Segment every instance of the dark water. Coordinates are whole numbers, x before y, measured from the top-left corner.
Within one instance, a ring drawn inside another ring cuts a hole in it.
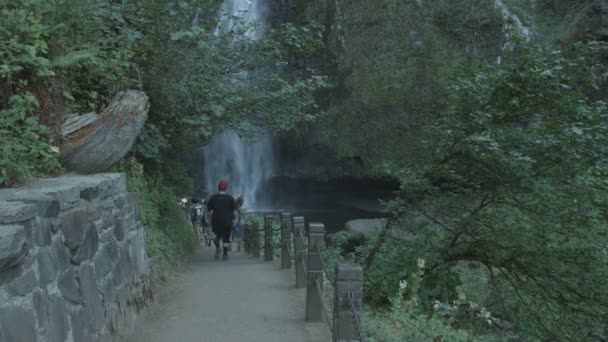
[[[252,212],[268,214],[278,214],[284,212],[288,212],[295,216],[304,216],[307,222],[319,222],[324,223],[328,232],[334,232],[343,229],[346,222],[354,219],[386,217],[386,213],[379,200],[390,200],[397,185],[392,183],[348,180],[331,181],[326,182],[303,180],[297,180],[286,178],[273,178],[262,187],[262,193],[256,194],[258,199],[253,206],[245,204]]]

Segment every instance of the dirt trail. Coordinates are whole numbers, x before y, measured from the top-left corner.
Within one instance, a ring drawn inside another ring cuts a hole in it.
[[[328,327],[323,323],[305,323],[305,289],[295,289],[294,270],[283,270],[275,263],[265,263],[240,253],[232,252],[230,262],[213,261],[213,248],[201,247],[200,251],[185,269],[176,275],[160,293],[158,301],[138,325],[134,334],[126,342],[278,342],[331,341],[331,336]]]

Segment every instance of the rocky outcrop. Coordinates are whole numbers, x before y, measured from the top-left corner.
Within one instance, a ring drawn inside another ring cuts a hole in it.
[[[376,218],[374,219],[357,219],[346,222],[344,230],[329,235],[329,241],[332,246],[341,247],[344,249],[354,249],[354,247],[362,244],[375,234],[383,229],[387,223],[387,219],[383,218]]]
[[[578,36],[587,36],[593,39],[608,41],[608,0],[595,0],[593,1],[588,1],[587,4],[577,17],[576,31]]]
[[[62,129],[62,135],[67,139],[67,143],[62,146],[60,158],[65,168],[83,175],[106,170],[125,156],[132,146],[139,134],[147,118],[149,105],[148,98],[142,91],[127,91],[119,92],[110,104],[101,114],[91,113],[80,116],[71,116],[64,123]]]
[[[359,219],[348,221],[345,225],[345,230],[350,233],[354,235],[362,235],[368,237],[373,234],[381,230],[387,224],[387,220],[383,218],[379,218],[375,219]]]
[[[132,329],[137,315],[145,304],[151,301],[155,281],[150,263],[145,250],[145,235],[141,220],[137,194],[126,192],[125,176],[120,173],[88,176],[70,176],[36,181],[19,189],[0,189],[0,341],[25,342],[47,341],[52,342],[82,342],[111,341]]]
[[[307,135],[295,136],[289,133],[278,136],[277,149],[277,170],[275,170],[275,176],[284,177],[295,179],[305,179],[321,181],[348,178],[359,180],[366,179],[369,172],[363,163],[362,159],[358,157],[346,158],[337,158],[337,152],[330,146],[319,144],[314,142],[314,132]]]

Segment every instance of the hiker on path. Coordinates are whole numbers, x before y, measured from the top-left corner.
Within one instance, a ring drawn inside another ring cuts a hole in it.
[[[202,202],[203,206],[203,214],[201,219],[202,231],[205,242],[207,246],[211,246],[211,243],[213,239],[211,227],[210,217],[209,212],[207,208],[208,200],[204,198]]]
[[[190,210],[190,219],[196,234],[199,239],[200,240],[202,236],[202,231],[201,227],[203,212],[203,206],[198,200],[193,198],[191,201],[192,204]]]
[[[214,194],[209,200],[207,204],[207,208],[211,217],[211,223],[213,231],[216,235],[215,243],[216,249],[215,260],[219,259],[220,251],[219,243],[221,239],[223,246],[223,259],[224,261],[228,260],[228,250],[230,247],[230,240],[231,230],[236,220],[238,207],[234,198],[226,192],[228,185],[227,181],[221,180],[218,185],[218,193]]]

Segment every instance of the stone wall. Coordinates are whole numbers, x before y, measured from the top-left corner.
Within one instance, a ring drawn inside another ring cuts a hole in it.
[[[145,249],[145,238],[137,194],[126,192],[126,177],[122,174],[104,174],[88,176],[66,176],[59,178],[39,180],[17,189],[0,189],[0,342],[65,342],[112,341],[132,329],[138,312],[152,299],[153,278],[150,265]]]

